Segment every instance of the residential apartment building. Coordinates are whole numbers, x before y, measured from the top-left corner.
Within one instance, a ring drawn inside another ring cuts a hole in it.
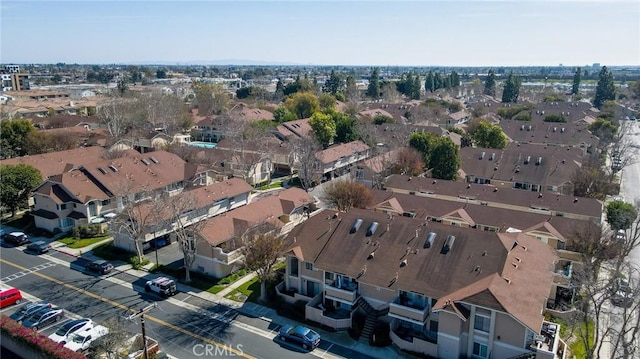
[[[242,251],[248,231],[254,227],[266,222],[272,224],[276,231],[275,235],[286,234],[298,224],[306,220],[309,214],[313,210],[315,199],[304,190],[297,188],[289,188],[274,195],[265,197],[249,203],[243,195],[234,197],[228,196],[225,203],[230,206],[228,211],[214,217],[207,219],[199,235],[200,239],[197,243],[195,260],[191,269],[209,275],[221,278],[242,267],[242,261],[244,257]]]
[[[400,349],[440,358],[509,358],[529,355],[538,358],[562,358],[566,346],[559,338],[557,325],[545,322],[543,314],[548,300],[555,290],[553,267],[558,258],[555,250],[534,238],[524,234],[488,232],[436,223],[413,217],[398,216],[367,210],[353,209],[346,213],[324,210],[292,230],[288,236],[287,266],[285,279],[277,288],[280,297],[290,303],[305,302],[304,311],[305,319],[337,330],[352,329],[370,341],[375,328],[387,328],[392,343]]]

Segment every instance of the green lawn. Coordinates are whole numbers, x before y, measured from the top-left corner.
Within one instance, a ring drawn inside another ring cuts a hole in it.
[[[260,282],[258,278],[254,276],[254,278],[244,283],[240,286],[224,297],[232,300],[242,302],[246,301],[257,302],[260,295]]]
[[[87,238],[81,239],[77,239],[73,237],[66,237],[59,240],[58,241],[67,245],[67,247],[75,249],[85,247],[104,240],[111,236],[100,236],[102,237]]]

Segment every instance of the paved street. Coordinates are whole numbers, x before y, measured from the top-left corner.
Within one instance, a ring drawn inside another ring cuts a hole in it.
[[[631,141],[635,143],[638,149],[638,154],[635,162],[625,167],[622,176],[622,190],[625,202],[634,203],[640,201],[640,121],[631,121],[629,131],[627,135]],[[640,268],[640,248],[637,248],[631,255],[631,262],[635,264],[636,268]]]
[[[3,282],[38,298],[49,301],[76,315],[91,318],[100,324],[111,318],[120,318],[126,330],[135,333],[141,331],[138,320],[127,321],[122,318],[156,301],[159,306],[146,315],[146,334],[160,341],[161,349],[176,358],[203,358],[203,349],[209,346],[216,357],[226,357],[269,358],[292,358],[314,356],[328,358],[334,357],[367,358],[366,356],[324,340],[316,350],[310,354],[274,339],[280,325],[259,318],[241,315],[238,311],[185,293],[178,293],[175,297],[163,299],[151,294],[144,293],[143,287],[146,279],[117,271],[105,277],[92,276],[73,269],[82,267],[81,260],[59,252],[36,256],[24,253],[22,247],[12,248],[4,247],[0,266]],[[15,308],[2,309],[2,314],[10,314]]]

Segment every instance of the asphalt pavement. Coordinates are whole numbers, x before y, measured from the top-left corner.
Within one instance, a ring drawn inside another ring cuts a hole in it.
[[[282,343],[275,337],[281,325],[292,321],[278,315],[271,309],[251,303],[222,303],[212,300],[190,288],[179,285],[180,293],[168,299],[163,299],[152,294],[144,293],[143,287],[146,280],[154,276],[146,272],[136,271],[120,265],[113,273],[106,276],[89,275],[80,271],[87,258],[79,258],[55,251],[44,255],[36,256],[24,253],[23,248],[3,248],[1,266],[3,280],[29,294],[63,307],[68,313],[91,318],[100,324],[114,318],[129,332],[136,333],[140,331],[139,320],[123,320],[127,316],[154,302],[159,305],[147,315],[147,334],[160,341],[162,350],[177,358],[201,358],[207,347],[219,357],[237,357],[240,352],[246,357],[265,358],[293,358],[311,355],[326,358],[387,358],[404,357],[391,348],[375,348],[352,340],[346,332],[330,333],[318,329],[323,338],[320,347],[309,354],[287,343]],[[7,313],[15,308],[1,310]]]

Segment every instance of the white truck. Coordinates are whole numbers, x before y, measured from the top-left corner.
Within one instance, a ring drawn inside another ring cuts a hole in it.
[[[145,285],[145,292],[154,292],[164,297],[167,297],[175,295],[177,291],[177,289],[175,281],[169,278],[165,277],[159,277],[152,280],[147,281]]]
[[[109,329],[103,326],[98,325],[86,330],[71,334],[67,342],[64,346],[67,348],[77,352],[81,352],[87,350],[92,342],[101,337],[109,333]]]

